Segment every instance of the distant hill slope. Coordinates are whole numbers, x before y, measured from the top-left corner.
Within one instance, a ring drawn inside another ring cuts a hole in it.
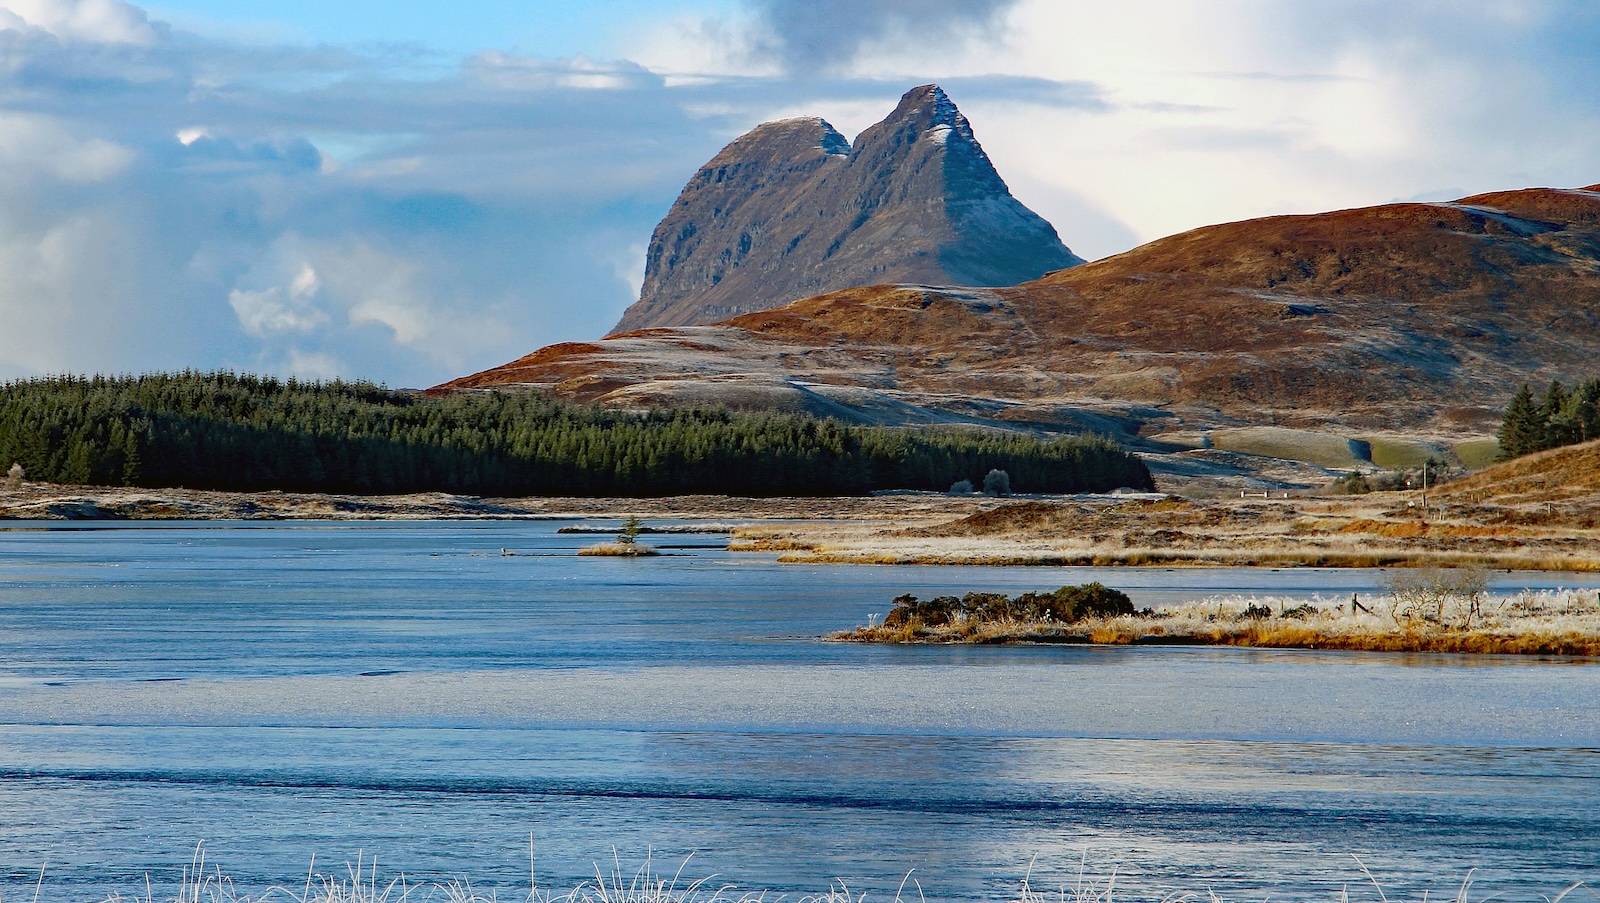
[[[1404,203],[1305,216],[1280,216],[1201,228],[1014,287],[982,290],[888,285],[839,291],[710,326],[643,330],[592,343],[558,345],[440,388],[526,385],[561,396],[621,404],[704,402],[799,408],[867,420],[918,422],[963,419],[1113,430],[1146,436],[1240,423],[1337,430],[1417,430],[1459,434],[1493,432],[1501,406],[1521,382],[1589,376],[1600,356],[1600,185],[1581,190],[1531,189],[1480,195],[1451,203]]]
[[[1600,481],[1600,440],[1532,454],[1490,467],[1467,478],[1439,486],[1433,497],[1434,503],[1463,510],[1473,516],[1493,520],[1509,527],[1529,526],[1570,531],[1562,540],[1571,549],[1593,548],[1600,536]]]
[[[1063,245],[1051,225],[1014,199],[973,134],[967,120],[938,86],[926,84],[907,93],[893,113],[858,136],[853,144],[822,119],[810,118],[764,123],[730,144],[694,175],[651,237],[640,299],[627,310],[613,333],[648,327],[706,324],[845,287],[894,282],[926,282],[945,285],[1011,285],[1083,262]]]
[[[1536,453],[1492,466],[1469,477],[1440,487],[1438,493],[1440,498],[1463,502],[1542,507],[1582,502],[1589,508],[1600,510],[1600,440]]]

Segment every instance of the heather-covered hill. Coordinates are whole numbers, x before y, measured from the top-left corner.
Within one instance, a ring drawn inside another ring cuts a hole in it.
[[[1460,504],[1474,506],[1495,505],[1521,512],[1525,517],[1552,523],[1566,522],[1591,529],[1600,525],[1600,440],[1532,454],[1493,466],[1462,480],[1446,484],[1438,489],[1439,498]]]
[[[1600,349],[1600,185],[1579,190],[1537,188],[1474,196],[1452,203],[1405,203],[1303,216],[1282,216],[1204,227],[1011,288],[978,289],[885,285],[834,292],[709,326],[635,331],[592,343],[555,346],[440,388],[526,385],[558,396],[619,404],[702,402],[798,409],[884,423],[968,420],[1118,431],[1126,438],[1189,440],[1217,425],[1263,424],[1346,433],[1395,431],[1445,436],[1490,435],[1506,400],[1522,382],[1582,377]]]

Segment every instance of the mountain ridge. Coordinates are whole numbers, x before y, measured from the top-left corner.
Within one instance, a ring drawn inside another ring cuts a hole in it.
[[[639,328],[705,324],[837,289],[884,282],[925,282],[954,285],[1010,285],[1083,262],[1061,243],[1053,227],[1015,199],[978,142],[967,119],[937,84],[908,90],[892,113],[850,141],[823,119],[807,117],[763,123],[731,142],[695,173],[651,236],[639,300],[626,310],[611,336]]]
[[[724,403],[737,407],[787,407],[861,420],[903,423],[975,422],[1055,430],[1112,432],[1131,442],[1161,443],[1216,428],[1253,425],[1332,431],[1420,431],[1436,435],[1482,436],[1493,432],[1503,402],[1521,382],[1588,377],[1600,352],[1600,185],[1579,189],[1536,188],[1483,193],[1452,202],[1392,204],[1315,214],[1276,216],[1203,227],[1010,288],[968,289],[900,284],[845,289],[707,326],[647,329],[577,346],[551,349],[441,386],[445,390],[520,385],[575,399],[611,404]]]

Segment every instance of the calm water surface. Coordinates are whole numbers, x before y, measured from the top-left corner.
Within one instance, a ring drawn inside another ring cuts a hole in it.
[[[779,892],[818,892],[834,877],[885,901],[910,871],[929,899],[1008,899],[1032,859],[1035,887],[1074,881],[1085,854],[1093,877],[1117,873],[1132,900],[1210,888],[1237,899],[1377,899],[1351,854],[1379,876],[1390,899],[1447,893],[1476,867],[1474,900],[1495,892],[1530,901],[1581,880],[1600,887],[1600,662],[1182,648],[891,648],[819,643],[818,635],[883,615],[895,594],[1040,589],[1097,579],[1125,590],[1142,606],[1231,593],[1339,597],[1377,591],[1376,573],[1320,570],[800,567],[720,551],[720,537],[653,537],[676,554],[646,561],[575,557],[593,537],[556,535],[557,521],[491,523],[8,525],[0,531],[0,898],[29,900],[44,865],[42,900],[93,900],[170,883],[198,840],[243,889],[300,884],[314,854],[320,869],[375,852],[382,873],[434,880],[465,875],[514,899],[527,890],[527,835],[536,835],[540,883],[570,886],[616,847],[626,867],[650,851],[671,869],[693,852],[688,872]],[[1499,587],[1600,586],[1600,578],[1502,574]]]

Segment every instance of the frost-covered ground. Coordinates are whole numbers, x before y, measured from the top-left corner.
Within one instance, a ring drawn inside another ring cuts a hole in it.
[[[1600,655],[1600,595],[1592,590],[1547,590],[1498,596],[1460,593],[1447,584],[1452,575],[1439,571],[1379,597],[1307,600],[1272,597],[1238,596],[1204,599],[1149,614],[1089,619],[1069,624],[1007,620],[981,622],[963,618],[947,625],[900,624],[893,626],[874,625],[840,634],[835,638],[874,642],[998,642],[1009,641],[1232,645],[1265,647],[1447,652]]]

